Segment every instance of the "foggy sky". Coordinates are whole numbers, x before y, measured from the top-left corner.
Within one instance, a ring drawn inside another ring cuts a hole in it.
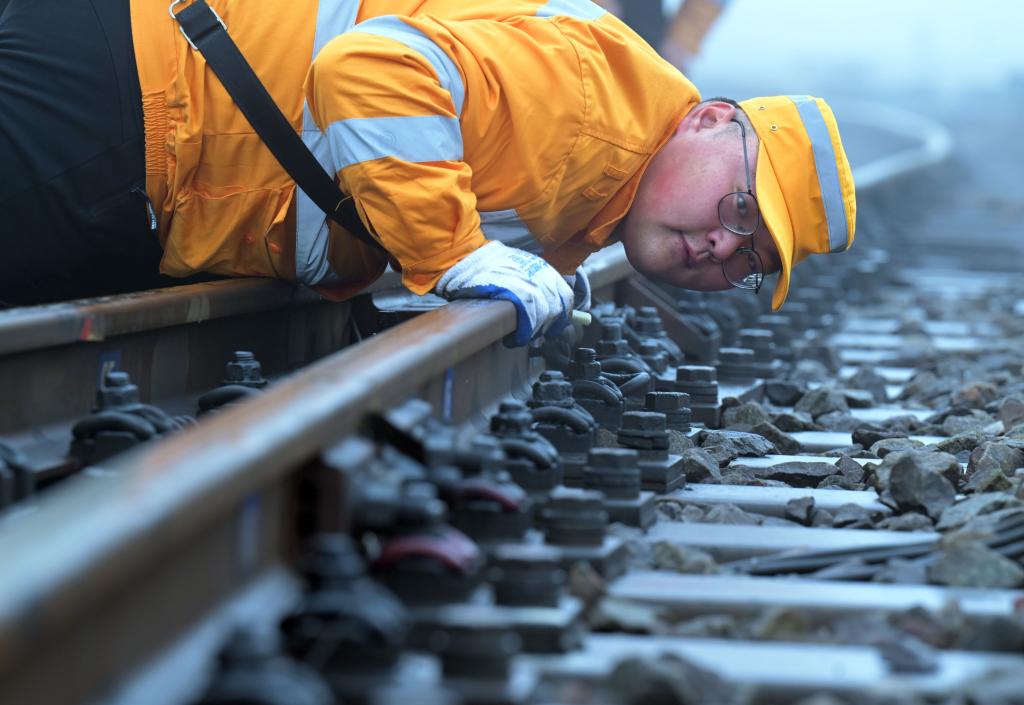
[[[1014,75],[1024,81],[1024,3],[1017,0],[843,0],[732,0],[705,42],[702,53],[688,72],[704,94],[751,85],[770,93],[809,93],[841,90],[852,95],[890,93],[902,90],[924,91],[948,97],[968,89],[990,90]]]

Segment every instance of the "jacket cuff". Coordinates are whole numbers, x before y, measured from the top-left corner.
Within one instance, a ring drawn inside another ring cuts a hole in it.
[[[403,265],[402,272],[402,282],[405,287],[417,295],[422,295],[431,292],[446,271],[472,252],[488,243],[481,231],[477,232],[451,248],[410,265]]]

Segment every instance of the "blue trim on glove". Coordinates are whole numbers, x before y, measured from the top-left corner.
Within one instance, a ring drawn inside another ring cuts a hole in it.
[[[571,323],[571,318],[565,314],[562,313],[550,323],[544,334],[546,339],[553,339],[559,336]]]
[[[503,343],[508,347],[520,347],[525,345],[533,338],[533,324],[530,320],[524,305],[516,294],[505,288],[492,285],[482,285],[459,290],[454,294],[453,298],[476,298],[505,300],[513,303],[516,309],[517,319],[516,330],[504,338]]]

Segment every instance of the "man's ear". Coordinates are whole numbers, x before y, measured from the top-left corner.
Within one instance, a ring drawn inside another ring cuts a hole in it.
[[[692,118],[692,126],[697,130],[717,127],[723,123],[727,123],[732,120],[736,113],[736,106],[723,101],[709,101],[697,105],[688,117]]]

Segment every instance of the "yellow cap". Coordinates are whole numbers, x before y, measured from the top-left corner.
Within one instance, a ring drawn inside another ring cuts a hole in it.
[[[772,300],[773,310],[778,310],[787,298],[793,266],[810,255],[844,252],[854,241],[856,210],[855,190],[852,173],[840,137],[837,123],[831,109],[823,99],[806,96],[774,96],[749,99],[739,103],[760,139],[755,180],[756,195],[762,216],[779,252],[782,266]]]

